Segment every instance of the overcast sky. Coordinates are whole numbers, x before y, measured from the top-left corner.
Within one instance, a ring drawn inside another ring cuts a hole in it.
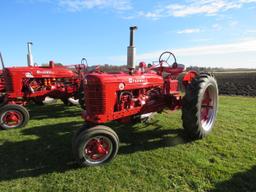
[[[26,65],[26,42],[30,41],[34,42],[33,49],[34,61],[40,64],[52,60],[66,64],[72,64],[79,63],[82,57],[86,57],[90,65],[109,63],[107,64],[121,65],[126,64],[126,53],[129,40],[129,26],[134,25],[138,26],[135,39],[137,50],[137,61],[151,62],[157,60],[162,51],[171,50],[177,56],[178,62],[189,66],[193,65],[232,68],[244,67],[249,68],[256,68],[256,0],[135,0],[8,0],[3,0],[0,4],[0,50],[7,66],[17,66]]]

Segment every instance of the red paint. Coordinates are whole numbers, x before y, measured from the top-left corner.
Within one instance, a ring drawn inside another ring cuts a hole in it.
[[[209,113],[210,109],[214,108],[213,107],[212,105],[211,107],[211,102],[212,100],[210,96],[209,91],[207,88],[204,94],[203,99],[201,106],[201,121],[203,122],[207,122],[209,118]]]
[[[85,92],[86,110],[82,115],[86,122],[97,124],[115,120],[123,122],[127,122],[130,116],[149,113],[152,112],[160,112],[165,109],[175,110],[181,108],[181,97],[178,88],[178,82],[177,77],[185,68],[176,66],[174,68],[170,66],[166,67],[161,66],[156,67],[146,68],[142,62],[140,68],[132,74],[125,73],[113,74],[101,73],[95,72],[87,75],[86,78]],[[120,90],[120,84],[125,86],[121,86]],[[145,70],[141,70],[142,67]]]
[[[187,72],[183,78],[183,85],[186,86],[191,83],[191,82],[195,77],[199,75],[196,71],[192,70],[191,70]]]
[[[4,95],[6,103],[22,104],[24,105],[32,99],[39,101],[43,101],[47,95],[48,96],[54,98],[60,98],[62,99],[72,97],[78,90],[81,81],[84,77],[83,71],[86,65],[60,66],[55,65],[53,61],[50,61],[49,66],[44,66],[16,67],[12,67],[4,68],[1,75],[0,80],[0,93]],[[73,67],[74,69],[72,70],[68,67]]]
[[[103,138],[99,139],[92,138],[87,144],[85,147],[84,151],[86,156],[87,156],[91,159],[97,161],[103,159],[109,152],[109,143],[105,140]]]
[[[20,114],[15,111],[9,111],[3,116],[3,120],[4,124],[8,125],[9,126],[15,126],[19,124],[21,120],[21,118]]]

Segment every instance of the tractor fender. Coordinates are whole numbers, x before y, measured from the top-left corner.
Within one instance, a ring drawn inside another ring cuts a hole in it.
[[[182,80],[182,84],[185,86],[186,86],[191,83],[193,79],[199,75],[199,73],[194,70],[189,70],[191,71],[186,72]]]

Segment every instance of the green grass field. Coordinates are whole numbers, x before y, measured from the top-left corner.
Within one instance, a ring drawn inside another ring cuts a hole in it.
[[[118,157],[110,163],[103,166],[84,168],[77,166],[73,160],[71,148],[71,140],[73,132],[82,125],[83,121],[80,117],[80,109],[76,107],[67,107],[60,104],[44,106],[30,106],[31,119],[25,128],[6,131],[0,131],[0,191],[73,191],[77,192],[82,191],[119,191],[214,191],[235,191],[239,192],[246,191],[256,191],[256,98],[221,96],[218,117],[212,134],[202,140],[187,142],[183,139],[183,132],[180,112],[169,112],[157,115],[151,124],[123,125],[116,123],[109,124],[119,135],[121,142]]]

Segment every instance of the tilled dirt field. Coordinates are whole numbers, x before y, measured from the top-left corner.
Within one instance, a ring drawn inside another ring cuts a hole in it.
[[[219,93],[223,95],[233,95],[252,96],[256,96],[256,71],[252,72],[231,72],[215,73],[215,76],[218,82],[219,89]]]

